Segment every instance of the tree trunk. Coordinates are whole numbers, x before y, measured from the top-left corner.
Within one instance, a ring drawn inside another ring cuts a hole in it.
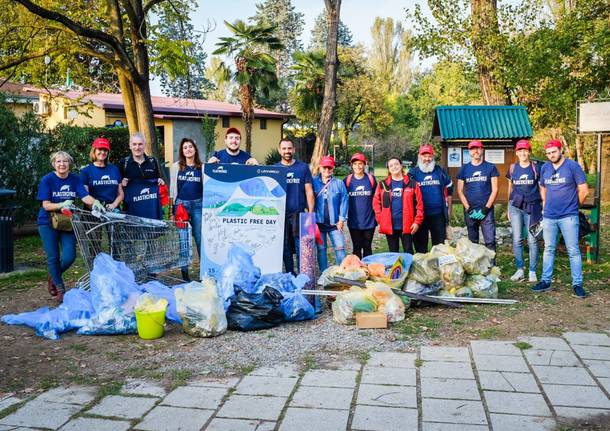
[[[477,64],[477,71],[480,88],[485,104],[490,105],[506,105],[508,101],[502,85],[498,82],[499,70],[498,71],[500,53],[497,45],[500,37],[498,24],[497,9],[497,0],[471,0],[472,43]]]
[[[138,126],[139,130],[144,136],[147,144],[145,148],[147,154],[153,155],[156,158],[161,161],[165,159],[164,154],[161,154],[159,144],[156,138],[156,131],[154,121],[154,115],[151,98],[150,89],[148,84],[148,80],[144,81],[141,81],[133,85],[135,105],[138,119]]]
[[[610,135],[602,135],[601,162],[601,193],[600,195],[602,203],[610,203]]]
[[[312,174],[317,175],[319,168],[319,162],[321,157],[327,154],[335,115],[336,103],[337,71],[338,64],[337,45],[341,0],[325,0],[328,29],[328,34],[326,48],[325,75],[324,95],[315,144],[310,165]]]
[[[133,88],[131,83],[125,74],[121,69],[115,69],[118,77],[125,112],[130,135],[139,131],[139,125]]]

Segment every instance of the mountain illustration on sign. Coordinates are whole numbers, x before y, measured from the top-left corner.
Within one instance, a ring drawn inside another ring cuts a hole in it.
[[[276,201],[285,195],[285,191],[274,180],[263,178],[252,178],[242,182],[236,187],[233,185],[217,181],[211,179],[207,181],[205,186],[206,192],[206,200],[204,204],[205,208],[220,208],[218,216],[230,216],[239,217],[243,216],[249,212],[255,215],[278,215],[279,212],[274,201]]]

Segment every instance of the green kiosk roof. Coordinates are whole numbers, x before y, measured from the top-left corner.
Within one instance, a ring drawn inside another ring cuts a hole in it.
[[[478,139],[487,140],[510,140],[522,138],[531,138],[532,131],[527,112],[524,106],[440,106],[435,108],[435,112],[432,135],[434,139],[439,137],[441,141]]]

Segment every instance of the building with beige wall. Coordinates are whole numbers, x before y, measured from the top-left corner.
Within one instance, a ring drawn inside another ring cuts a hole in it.
[[[245,129],[240,105],[217,101],[153,96],[152,100],[154,115],[154,122],[161,140],[165,161],[171,163],[177,159],[178,145],[182,138],[189,137],[196,141],[201,154],[207,158],[202,129],[202,118],[206,117],[216,119],[216,136],[215,149],[225,148],[224,137],[227,128],[236,127],[244,133]],[[14,83],[16,88],[11,87],[12,91],[18,91],[19,95],[26,94],[32,98],[26,100],[24,96],[19,99],[21,103],[10,105],[17,114],[26,110],[33,110],[43,117],[48,128],[53,128],[60,124],[68,124],[83,127],[103,127],[127,124],[122,97],[120,94],[103,93],[93,94],[71,91],[62,93],[37,89]],[[255,119],[252,126],[252,156],[263,163],[269,152],[276,148],[282,134],[282,128],[289,115],[255,108]],[[4,85],[0,92],[5,91]]]

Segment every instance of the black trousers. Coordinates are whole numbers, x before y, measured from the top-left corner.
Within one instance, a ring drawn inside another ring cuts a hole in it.
[[[414,235],[414,239],[415,251],[418,253],[426,253],[428,250],[428,238],[430,233],[432,244],[433,246],[444,242],[446,238],[446,227],[444,215],[442,213],[435,215],[425,215],[422,224]]]
[[[402,230],[393,230],[393,234],[389,235],[386,235],[388,246],[390,252],[399,252],[400,241],[402,242],[403,252],[413,254],[413,239],[411,234],[403,234]]]
[[[360,258],[368,256],[372,254],[372,244],[375,228],[362,230],[358,229],[354,229],[350,228],[349,231],[353,246],[353,254]]]

